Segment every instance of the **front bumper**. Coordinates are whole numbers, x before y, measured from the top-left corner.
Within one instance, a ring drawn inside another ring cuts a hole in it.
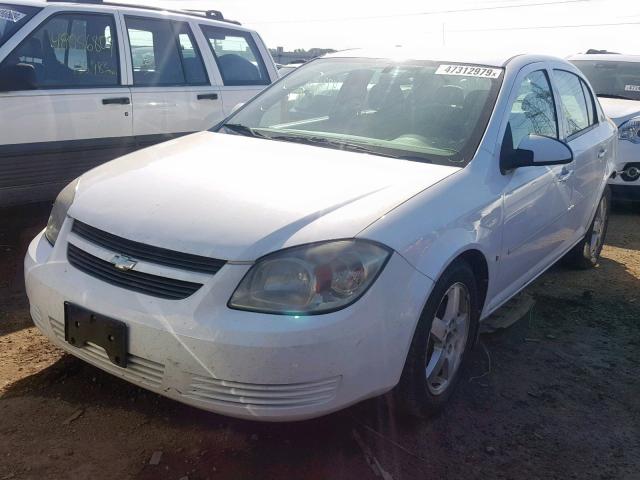
[[[635,184],[627,183],[629,184],[610,184],[611,191],[613,199],[618,201],[629,202],[640,202],[640,182],[636,182]]]
[[[640,177],[634,180],[630,180],[626,179],[620,174],[624,169],[626,165],[635,163],[636,164],[640,163],[640,144],[635,144],[631,142],[622,140],[618,142],[617,156],[615,160],[614,170],[617,172],[614,178],[610,178],[608,182],[612,187],[612,194],[615,199],[628,199],[619,196],[622,194],[628,197],[628,192],[632,192],[636,190],[640,190]],[[622,187],[617,189],[616,185]]]
[[[25,281],[34,323],[53,343],[79,358],[139,386],[195,407],[235,417],[263,420],[296,420],[320,416],[390,390],[399,380],[417,320],[432,286],[432,281],[418,272],[399,255],[394,254],[375,283],[364,296],[348,308],[325,315],[295,317],[237,311],[226,308],[226,302],[250,266],[227,264],[215,275],[199,279],[205,286],[184,300],[167,300],[148,296],[105,283],[74,268],[66,260],[67,239],[73,236],[67,219],[55,247],[51,247],[41,233],[31,242],[25,260]],[[92,345],[77,349],[64,341],[64,304],[65,300],[126,323],[129,330],[129,365],[124,370],[110,363],[103,349]]]

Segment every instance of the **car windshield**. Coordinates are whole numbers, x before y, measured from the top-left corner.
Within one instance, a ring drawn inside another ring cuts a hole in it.
[[[635,100],[640,100],[640,62],[610,61],[595,61],[577,60],[572,62],[580,69],[589,80],[598,96],[628,99]]]
[[[439,164],[464,166],[471,160],[484,132],[501,84],[502,69],[476,65],[461,65],[451,62],[413,61],[401,62],[379,59],[319,59],[311,62],[295,70],[229,118],[219,130],[279,140],[298,142]]]
[[[27,6],[6,4],[0,3],[0,47],[36,13],[40,10],[39,8]]]

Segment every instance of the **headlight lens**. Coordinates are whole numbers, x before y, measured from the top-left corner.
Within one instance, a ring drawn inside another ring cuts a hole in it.
[[[68,211],[74,200],[79,180],[80,179],[75,179],[62,190],[57,197],[53,206],[45,231],[45,238],[54,246]]]
[[[252,267],[240,283],[229,302],[230,308],[278,314],[305,315],[324,313],[346,307],[364,294],[384,267],[391,253],[389,249],[373,242],[361,240],[339,240],[301,246],[283,250],[262,258]]]
[[[640,143],[640,116],[633,118],[622,124],[619,128],[618,135],[620,140],[627,140],[637,144]]]

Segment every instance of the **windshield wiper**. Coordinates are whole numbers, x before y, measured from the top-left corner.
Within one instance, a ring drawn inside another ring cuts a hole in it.
[[[597,94],[598,97],[603,97],[607,98],[618,99],[633,100],[632,98],[620,95],[614,94]]]
[[[322,137],[314,136],[309,137],[293,135],[279,135],[268,137],[274,140],[292,142],[342,150],[346,151],[362,153],[380,156],[391,158],[418,161],[432,163],[431,161],[421,156],[415,155],[401,155],[384,152],[361,145],[347,142],[336,141]]]
[[[268,139],[271,138],[259,132],[252,128],[245,125],[239,124],[224,124],[223,127],[228,129],[241,135],[262,138]]]

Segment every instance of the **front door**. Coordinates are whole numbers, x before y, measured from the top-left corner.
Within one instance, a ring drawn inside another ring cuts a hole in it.
[[[0,115],[2,119],[0,133],[0,205],[50,199],[69,181],[96,165],[129,151],[132,131],[132,108],[129,88],[122,85],[119,40],[114,16],[109,14],[87,13],[61,13],[51,15],[30,33],[9,53],[0,66],[2,72],[21,64],[20,68],[29,70],[29,82],[0,93]]]
[[[525,282],[547,267],[550,261],[564,247],[571,237],[571,230],[567,223],[568,211],[572,208],[573,170],[574,164],[557,166],[536,166],[519,168],[505,174],[504,203],[503,244],[501,250],[499,284],[496,291],[503,291],[506,299],[523,286]],[[556,106],[547,70],[538,66],[532,66],[522,72],[512,95],[512,105],[505,130],[506,144],[512,144],[516,149],[521,140],[530,134],[559,138],[559,127]]]

